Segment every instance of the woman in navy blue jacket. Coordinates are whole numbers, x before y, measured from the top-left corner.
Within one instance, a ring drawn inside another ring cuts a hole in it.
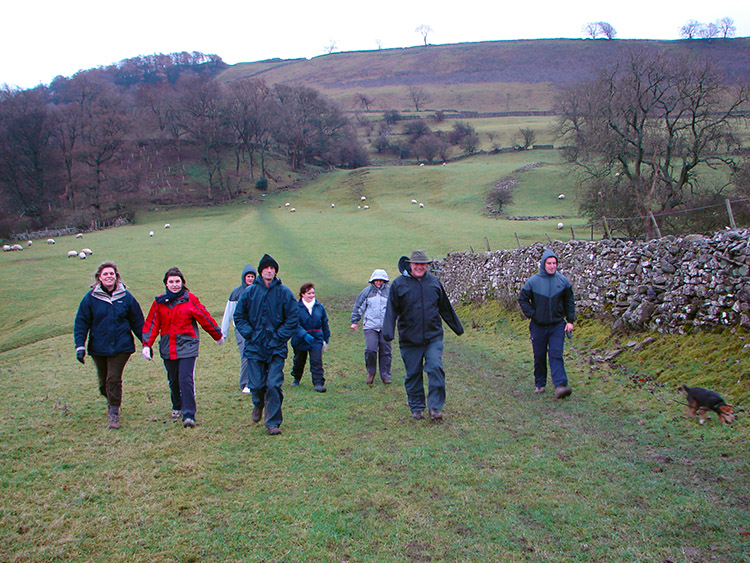
[[[327,346],[330,336],[327,313],[323,305],[316,300],[314,284],[305,282],[300,288],[298,305],[299,327],[291,341],[294,352],[293,366],[291,375],[294,379],[292,386],[298,386],[303,374],[308,355],[310,359],[310,370],[315,392],[326,392],[322,355]]]
[[[122,282],[117,266],[112,262],[104,262],[98,268],[94,276],[95,280],[90,291],[83,298],[79,306],[74,325],[74,334],[77,360],[84,365],[86,352],[85,344],[88,337],[88,352],[97,368],[100,393],[107,398],[108,408],[109,429],[120,429],[119,411],[122,395],[122,374],[129,357],[135,350],[133,334],[141,341],[144,318],[140,305]]]

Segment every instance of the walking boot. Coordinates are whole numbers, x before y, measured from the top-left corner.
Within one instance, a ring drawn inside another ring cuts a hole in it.
[[[263,412],[263,407],[254,407],[251,415],[251,419],[253,423],[257,423],[261,420]]]
[[[108,406],[108,417],[109,421],[108,426],[109,429],[120,429],[121,425],[119,417],[119,406]]]
[[[369,374],[369,372],[366,378],[366,384],[370,385],[373,384],[374,380],[375,374]]]

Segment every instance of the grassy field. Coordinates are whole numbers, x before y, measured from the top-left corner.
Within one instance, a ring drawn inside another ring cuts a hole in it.
[[[472,247],[514,248],[517,234],[524,244],[555,236],[554,221],[501,221],[484,216],[480,197],[492,183],[531,162],[550,162],[521,174],[516,211],[565,215],[575,222],[574,195],[559,202],[554,156],[534,152],[470,159],[444,167],[375,168],[321,175],[311,188],[267,196],[257,205],[143,213],[132,226],[85,235],[82,242],[71,237],[2,256],[0,321],[0,561],[413,561],[750,561],[750,450],[745,419],[726,429],[713,420],[703,427],[684,417],[674,385],[636,387],[625,373],[588,363],[588,346],[601,343],[607,327],[585,322],[565,353],[574,393],[566,402],[532,394],[531,353],[523,322],[493,305],[459,307],[466,334],[446,337],[447,404],[442,424],[410,419],[402,385],[364,385],[362,335],[348,329],[350,306],[374,267],[385,267],[393,279],[398,257],[420,247],[435,257]],[[126,367],[121,431],[107,431],[104,400],[97,395],[94,366],[75,362],[71,331],[76,308],[98,263],[106,258],[116,260],[128,285],[145,309],[162,289],[161,278],[168,266],[180,265],[190,287],[218,319],[245,263],[255,264],[265,251],[280,261],[280,278],[296,292],[301,283],[312,280],[331,317],[332,344],[324,359],[329,393],[316,394],[307,375],[300,387],[285,386],[283,435],[274,439],[249,420],[251,404],[237,389],[238,353],[234,344],[217,347],[204,335],[197,372],[198,427],[189,431],[169,419],[169,397],[163,368],[136,355]],[[66,250],[86,245],[95,251],[87,261],[65,258]],[[396,352],[393,380],[403,378],[403,368]]]

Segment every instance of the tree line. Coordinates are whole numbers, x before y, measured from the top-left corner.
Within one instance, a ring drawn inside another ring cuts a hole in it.
[[[269,85],[255,78],[220,85],[214,75],[226,66],[219,57],[197,53],[178,53],[129,59],[112,66],[81,72],[70,78],[56,77],[50,85],[27,90],[0,88],[0,232],[5,235],[16,230],[47,226],[63,220],[81,228],[129,211],[131,203],[161,197],[196,197],[211,201],[229,201],[250,185],[266,186],[267,158],[270,152],[287,159],[292,170],[299,170],[309,161],[325,166],[357,167],[367,163],[367,153],[357,140],[355,127],[338,107],[309,86]]]

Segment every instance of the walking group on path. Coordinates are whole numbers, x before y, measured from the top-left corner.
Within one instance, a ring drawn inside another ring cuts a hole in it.
[[[159,336],[159,352],[166,371],[172,406],[171,418],[181,418],[184,427],[191,428],[196,425],[195,367],[199,349],[199,325],[220,345],[228,338],[231,322],[240,354],[239,391],[252,397],[251,419],[255,424],[263,420],[269,436],[281,434],[284,370],[290,341],[294,352],[291,374],[293,387],[300,384],[308,359],[315,392],[326,393],[323,357],[331,337],[326,309],[316,298],[314,283],[302,284],[298,299],[278,278],[279,264],[268,254],[263,255],[256,270],[248,264],[242,271],[241,283],[230,293],[220,326],[196,296],[188,290],[184,274],[175,266],[164,274],[165,292],[155,297],[145,320],[139,303],[126,287],[114,262],[103,262],[94,274],[94,283],[79,305],[74,328],[77,361],[85,363],[86,350],[96,366],[100,392],[107,400],[108,428],[117,429],[121,427],[122,376],[125,365],[135,350],[135,337],[143,343],[141,353],[146,360],[153,360],[153,346]],[[407,403],[413,419],[423,419],[426,411],[432,421],[442,420],[446,394],[446,376],[442,362],[444,321],[457,336],[465,331],[439,279],[428,270],[431,261],[423,250],[416,250],[398,261],[399,276],[391,283],[386,270],[376,268],[353,304],[349,327],[356,331],[361,320],[365,341],[365,384],[372,385],[377,374],[385,385],[392,383],[392,343],[398,326],[399,349],[404,366]],[[535,394],[545,392],[548,360],[557,399],[571,395],[563,360],[564,335],[571,335],[575,318],[575,306],[571,284],[557,269],[557,256],[550,250],[544,251],[539,272],[528,280],[518,296],[521,309],[528,319],[534,359]],[[427,395],[423,376],[427,378]]]

